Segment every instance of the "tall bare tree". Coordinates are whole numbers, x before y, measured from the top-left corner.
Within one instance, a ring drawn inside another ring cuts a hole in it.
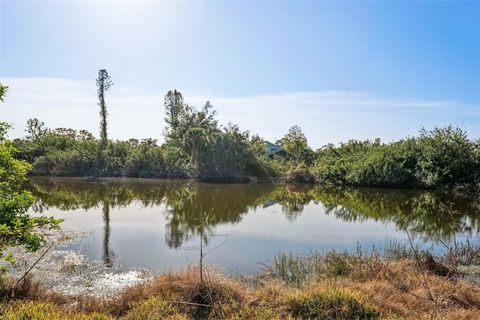
[[[98,97],[99,98],[100,114],[101,119],[100,126],[100,137],[101,141],[97,156],[97,173],[103,176],[105,167],[105,151],[107,147],[108,138],[107,133],[107,117],[108,113],[105,101],[105,92],[109,90],[113,83],[108,73],[105,69],[100,69],[98,72],[98,76],[96,80]]]
[[[98,97],[99,98],[100,114],[101,118],[100,127],[100,136],[102,144],[102,147],[105,147],[108,138],[107,135],[107,117],[108,113],[105,101],[105,92],[109,90],[113,83],[106,69],[100,69],[98,72],[98,76],[96,80]]]

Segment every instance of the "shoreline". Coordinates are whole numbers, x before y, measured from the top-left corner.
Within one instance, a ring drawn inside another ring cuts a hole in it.
[[[95,292],[81,284],[82,277],[88,277],[93,283],[97,280],[105,277],[112,281],[112,292],[119,292],[132,285],[136,285],[162,275],[174,273],[182,273],[182,270],[159,271],[135,266],[122,266],[121,262],[107,265],[102,261],[89,258],[79,250],[66,249],[69,245],[78,243],[87,236],[89,232],[81,232],[70,230],[50,230],[44,233],[47,242],[37,253],[30,253],[20,247],[11,248],[6,252],[14,255],[15,261],[12,265],[2,262],[12,276],[20,278],[29,267],[33,267],[29,275],[40,279],[41,284],[58,293],[88,295],[92,292],[95,297],[101,297]],[[243,274],[235,272],[226,272],[213,264],[205,263],[203,268],[213,270],[227,277],[251,284],[266,277],[270,277],[289,283],[299,269],[303,269],[302,281],[307,282],[316,277],[315,264],[329,256],[336,257],[337,260],[347,260],[353,257],[357,259],[370,258],[386,261],[412,260],[422,258],[443,266],[448,265],[450,269],[455,270],[452,274],[455,278],[467,280],[480,286],[480,242],[470,242],[467,238],[467,242],[441,243],[446,247],[441,251],[436,253],[432,248],[427,249],[417,246],[415,242],[405,243],[398,242],[386,243],[385,248],[377,248],[367,249],[359,247],[355,250],[340,250],[332,249],[320,251],[316,250],[305,252],[278,252],[271,261],[261,264],[263,268],[252,274]],[[197,263],[186,265],[185,270],[198,269]],[[130,274],[130,281],[122,281],[124,274]],[[68,287],[77,289],[69,292]],[[131,273],[137,273],[137,278]]]
[[[474,319],[480,310],[480,246],[459,247],[445,256],[434,257],[425,252],[416,252],[413,247],[394,248],[387,254],[360,252],[351,253],[330,251],[326,253],[294,254],[281,254],[255,276],[237,277],[227,276],[213,267],[203,266],[204,280],[200,278],[198,267],[189,267],[182,272],[150,273],[138,278],[134,270],[130,269],[115,273],[96,272],[98,279],[70,276],[77,285],[88,287],[85,283],[91,283],[89,290],[59,290],[37,281],[39,274],[27,278],[18,289],[16,298],[0,301],[0,318],[16,319],[22,314],[35,319],[41,315],[48,319],[218,319],[310,319],[323,318],[330,319],[328,315],[346,313],[340,319],[425,319],[435,314],[443,319],[461,320]],[[458,262],[467,257],[476,263],[476,267],[446,264],[454,256]],[[88,262],[66,253],[64,257],[70,257],[73,269],[88,266]],[[46,263],[54,264],[68,276],[69,270],[56,259],[47,259]],[[198,313],[205,313],[207,317],[199,317]],[[204,294],[203,298],[197,299],[199,294]]]
[[[29,179],[46,179],[73,180],[88,182],[116,181],[123,182],[131,181],[150,182],[186,182],[215,185],[245,185],[266,184],[281,185],[318,187],[327,188],[351,188],[389,190],[410,191],[422,191],[447,192],[455,194],[459,193],[464,194],[480,195],[480,191],[469,187],[465,188],[447,187],[443,188],[413,187],[389,186],[350,185],[346,184],[324,184],[317,182],[292,182],[269,180],[258,180],[247,182],[240,182],[236,181],[226,182],[204,181],[196,178],[163,178],[153,177],[149,178],[145,177],[107,176],[103,177],[83,176],[55,176],[33,175],[28,175]]]

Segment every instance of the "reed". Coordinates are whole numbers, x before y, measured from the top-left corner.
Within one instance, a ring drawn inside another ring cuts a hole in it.
[[[13,298],[6,296],[0,302],[0,319],[53,319],[72,319],[76,320],[91,319],[107,320],[116,319],[168,319],[172,320],[189,319],[396,319],[445,319],[458,320],[477,319],[480,312],[480,286],[462,279],[461,272],[449,273],[436,272],[438,267],[449,261],[471,262],[476,261],[477,248],[473,243],[459,244],[446,251],[445,255],[437,257],[412,245],[408,246],[398,243],[393,243],[382,251],[374,250],[366,252],[359,248],[354,252],[339,252],[281,253],[255,277],[254,281],[246,282],[231,278],[208,266],[204,266],[204,279],[200,283],[198,267],[189,268],[184,272],[163,274],[145,283],[135,286],[108,300],[77,296],[73,297],[52,293],[38,285],[29,276]],[[200,293],[209,298],[200,303],[195,298]]]

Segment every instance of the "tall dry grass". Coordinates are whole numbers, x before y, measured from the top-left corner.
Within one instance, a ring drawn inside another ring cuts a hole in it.
[[[191,319],[434,319],[471,320],[480,319],[480,287],[463,279],[457,268],[449,265],[448,261],[462,261],[462,252],[468,252],[468,260],[476,259],[473,250],[464,248],[455,253],[455,259],[451,258],[452,252],[442,257],[434,257],[427,253],[396,245],[391,252],[378,253],[374,251],[367,253],[358,250],[354,253],[334,252],[323,254],[313,252],[306,255],[281,254],[258,275],[249,281],[242,281],[225,276],[217,270],[205,267],[203,283],[199,281],[199,268],[190,268],[184,272],[160,275],[148,282],[131,287],[118,296],[103,300],[87,297],[69,297],[50,292],[28,279],[15,291],[16,296],[3,301],[0,305],[0,319]]]

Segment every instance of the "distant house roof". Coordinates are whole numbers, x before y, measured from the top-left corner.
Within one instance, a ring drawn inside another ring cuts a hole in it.
[[[267,152],[268,156],[271,156],[276,154],[280,152],[285,153],[285,151],[279,146],[272,143],[268,141],[265,141],[267,149]]]
[[[273,199],[269,199],[271,200],[266,201],[263,206],[263,208],[266,208],[278,203],[278,201]]]

